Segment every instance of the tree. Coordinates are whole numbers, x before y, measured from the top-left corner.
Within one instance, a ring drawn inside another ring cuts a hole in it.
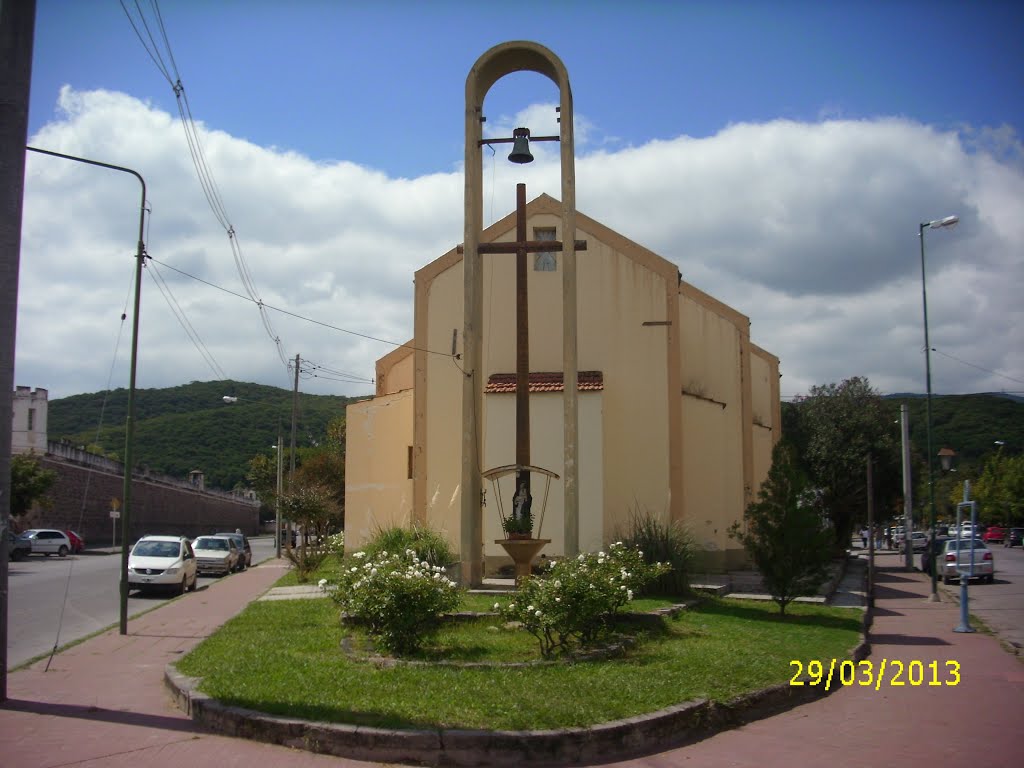
[[[832,534],[800,468],[792,445],[780,441],[773,451],[773,462],[767,478],[759,491],[758,500],[750,504],[745,512],[743,528],[738,522],[729,527],[729,535],[741,543],[761,574],[766,588],[780,608],[780,614],[785,616],[787,605],[796,597],[814,594],[827,577],[831,550]]]
[[[1009,525],[1020,525],[1024,520],[1024,455],[1010,456],[999,450],[989,456],[985,463],[979,478],[972,486],[972,497],[979,502],[979,512],[988,523],[999,523]]]
[[[289,547],[286,556],[296,568],[298,580],[305,583],[310,574],[318,568],[329,553],[329,534],[341,528],[341,516],[331,488],[313,483],[299,483],[281,497],[281,509],[284,516],[301,526],[303,534],[301,545],[296,549]]]
[[[44,469],[39,461],[33,455],[14,455],[11,460],[11,491],[10,510],[13,517],[20,517],[27,513],[35,501],[39,499],[54,485],[58,477],[56,471]]]
[[[786,433],[794,440],[802,469],[819,495],[820,504],[831,521],[835,539],[833,545],[834,551],[844,551],[849,543],[856,523],[866,506],[865,460],[869,453],[875,458],[875,492],[883,507],[895,507],[900,494],[900,460],[898,431],[892,422],[891,414],[880,394],[873,390],[866,378],[854,377],[841,383],[812,387],[808,396],[799,398],[789,423],[792,431]]]
[[[264,454],[257,454],[250,459],[246,478],[256,492],[261,501],[272,501],[276,495],[277,485],[277,469],[276,458],[269,457]]]

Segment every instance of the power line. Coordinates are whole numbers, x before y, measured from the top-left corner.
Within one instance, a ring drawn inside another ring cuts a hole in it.
[[[931,351],[962,364],[990,374],[995,375],[1020,384],[1024,384],[1024,380],[1018,379],[993,370],[987,369],[975,364],[963,360],[933,347]]]
[[[216,377],[223,380],[230,378],[216,360],[214,356],[189,320],[183,308],[174,296],[169,285],[160,273],[154,263],[152,272],[157,286],[175,317],[188,337]]]
[[[121,5],[143,47],[172,88],[194,168],[205,197],[216,219],[227,234],[237,272],[250,299],[256,304],[265,330],[275,346],[282,364],[287,368],[288,364],[280,338],[274,330],[261,299],[239,243],[236,230],[231,222],[215,179],[206,158],[188,99],[176,64],[157,0],[150,0],[150,6],[171,64],[171,71],[167,67],[159,50],[160,46],[154,38],[142,7],[135,1],[135,7],[150,44],[148,45],[123,0]]]
[[[261,302],[264,308],[316,325],[347,334],[393,346],[397,348],[405,348],[451,358],[451,353],[433,350],[407,343],[402,343],[343,328]],[[157,263],[182,275],[243,300],[252,302],[253,299],[194,275],[179,269],[171,265],[150,257],[150,261]],[[288,361],[287,366],[291,369],[292,363]]]

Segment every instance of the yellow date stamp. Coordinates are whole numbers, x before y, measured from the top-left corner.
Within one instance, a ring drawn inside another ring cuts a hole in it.
[[[828,661],[814,660],[806,661],[792,660],[789,665],[796,670],[790,680],[790,686],[813,686],[824,685],[826,692],[835,685],[871,687],[877,691],[883,687],[922,686],[957,686],[961,680],[960,663],[954,660],[924,662],[919,660],[904,661],[897,659],[881,659],[877,665],[871,660],[852,661],[833,659]]]

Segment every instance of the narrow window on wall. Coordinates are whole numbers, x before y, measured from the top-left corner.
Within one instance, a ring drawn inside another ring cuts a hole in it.
[[[413,446],[407,446],[407,479],[413,479]]]
[[[35,414],[35,409],[30,408],[28,411],[27,427],[27,431],[31,432],[34,430]]]
[[[557,271],[557,262],[554,252],[540,252],[536,254],[534,267],[535,271]],[[556,232],[555,228],[534,228],[534,239],[538,241],[555,241]]]

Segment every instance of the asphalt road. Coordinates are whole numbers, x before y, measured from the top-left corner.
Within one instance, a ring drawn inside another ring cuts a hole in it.
[[[121,558],[119,551],[109,555],[82,554],[65,557],[34,555],[24,560],[9,563],[7,636],[7,668],[11,669],[28,660],[118,623],[120,614],[119,587]],[[131,591],[128,602],[128,616],[134,616],[172,599],[170,593],[141,595]],[[274,556],[273,537],[251,538],[254,565]],[[201,590],[218,579],[200,576],[197,589]]]

